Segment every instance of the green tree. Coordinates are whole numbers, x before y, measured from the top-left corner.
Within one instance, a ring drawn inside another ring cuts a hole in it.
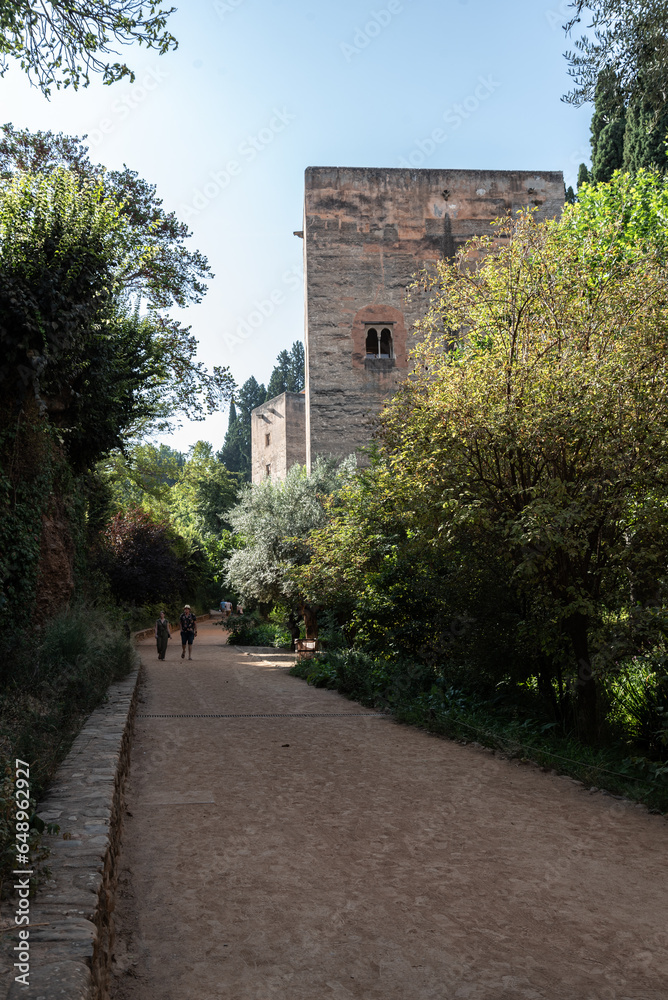
[[[219,453],[219,458],[229,471],[239,473],[245,481],[250,482],[252,467],[251,432],[251,416],[253,409],[265,402],[268,396],[264,385],[258,383],[253,375],[234,394],[235,409],[230,409],[228,428],[223,446]]]
[[[242,473],[246,479],[246,471],[242,448],[243,431],[238,416],[234,399],[231,399],[228,420],[228,426],[223,446],[218,453],[218,458],[230,471]]]
[[[664,0],[573,0],[573,15],[565,27],[568,34],[585,14],[589,22],[590,31],[576,41],[574,50],[566,53],[569,64],[569,74],[574,82],[573,89],[563,99],[577,106],[593,101],[602,73],[614,72],[624,103],[639,101],[646,104],[651,112],[661,111],[666,103],[668,72],[668,3]]]
[[[9,0],[0,6],[0,75],[5,75],[11,60],[16,59],[32,81],[48,96],[52,88],[88,86],[91,73],[101,73],[106,85],[127,77],[133,82],[136,76],[124,61],[113,61],[108,57],[118,55],[117,47],[134,43],[158,50],[161,54],[178,45],[166,28],[167,18],[177,8],[161,9],[155,4],[146,5],[139,0],[90,0],[85,4],[76,4],[54,0],[36,5],[20,0]]]
[[[142,509],[150,519],[169,528],[172,549],[184,573],[184,588],[190,588],[189,598],[203,607],[216,606],[220,599],[224,568],[230,549],[230,528],[225,514],[236,501],[239,487],[238,477],[229,471],[214,457],[212,447],[208,442],[200,441],[185,455],[166,446],[141,443],[127,450],[126,454],[114,451],[98,464],[94,484],[103,500],[103,507],[98,516],[104,528],[118,515]]]
[[[202,538],[210,535],[219,536],[223,529],[229,529],[227,514],[237,500],[240,484],[238,475],[228,470],[225,465],[214,456],[212,446],[208,442],[198,441],[191,449],[183,466],[178,480],[171,489],[169,505],[174,522],[179,530],[187,528],[194,529]]]
[[[124,511],[140,506],[162,519],[169,516],[171,491],[179,480],[186,462],[186,455],[164,444],[157,446],[150,443],[140,442],[124,451],[116,450],[109,453],[97,464],[96,473],[99,478],[108,488],[108,503],[115,511]]]
[[[623,161],[622,168],[635,174],[640,168],[653,168],[663,173],[668,170],[668,157],[666,153],[666,142],[668,135],[668,105],[659,113],[655,113],[637,101],[630,104],[626,112],[626,119],[624,137]]]
[[[592,161],[591,179],[595,182],[608,182],[615,170],[622,169],[634,173],[643,168],[654,168],[664,173],[668,168],[668,159],[666,155],[666,137],[668,133],[668,107],[653,111],[642,94],[636,95],[627,100],[623,94],[616,74],[612,69],[601,72],[596,89],[591,129]]]
[[[668,249],[668,233],[664,224],[668,207],[668,179],[655,171],[640,169],[636,175],[616,173],[610,183],[588,187],[581,193],[576,211],[565,213],[561,225],[562,231],[581,242],[583,247],[599,248],[598,241],[591,242],[591,234],[600,230],[605,232],[609,241],[609,252],[630,263],[642,254],[656,254],[665,260]]]
[[[296,341],[290,350],[282,350],[277,357],[277,361],[268,384],[266,398],[271,399],[285,392],[300,393],[305,386],[305,366],[304,347],[302,341]]]
[[[594,35],[578,40],[576,53],[567,54],[571,62],[571,73],[578,85],[566,99],[578,104],[593,100],[594,110],[591,127],[592,159],[592,178],[595,182],[608,181],[616,168],[635,172],[641,168],[653,167],[662,172],[667,171],[666,140],[668,133],[668,39],[668,4],[663,0],[633,4],[621,3],[617,0],[604,0],[598,3],[574,3],[578,16],[586,9],[593,12]]]
[[[125,223],[126,251],[124,258],[118,262],[117,278],[127,293],[139,295],[150,310],[166,309],[174,304],[182,308],[200,302],[206,291],[206,281],[212,276],[207,261],[202,254],[186,245],[191,235],[186,225],[178,220],[174,213],[165,211],[154,187],[127,167],[120,171],[107,170],[104,166],[90,163],[87,148],[78,137],[39,131],[17,130],[9,123],[0,128],[0,174],[8,180],[23,174],[50,175],[62,168],[73,174],[82,187],[96,186],[116,205],[121,221]]]
[[[534,630],[533,641],[555,664],[564,651],[560,637],[570,643],[570,672],[577,694],[577,718],[582,737],[595,741],[598,733],[598,678],[607,650],[620,641],[622,608],[629,603],[627,568],[651,564],[658,553],[631,545],[645,497],[666,517],[668,498],[664,484],[666,425],[664,399],[668,387],[666,282],[662,248],[637,238],[617,213],[601,212],[595,189],[584,188],[580,202],[565,212],[564,223],[537,224],[528,216],[502,226],[510,244],[491,254],[491,239],[476,240],[454,262],[440,261],[437,277],[428,283],[432,297],[412,378],[389,403],[381,421],[380,454],[406,493],[414,495],[414,532],[421,532],[425,544],[439,546],[464,527],[491,556],[502,555],[517,593],[539,607],[543,628]],[[484,257],[474,271],[463,265],[471,249]],[[625,642],[633,643],[636,617],[626,618]],[[628,179],[619,179],[618,200],[628,195]],[[592,189],[595,209],[586,203]],[[449,331],[468,331],[463,339]]]
[[[591,135],[592,159],[591,181],[609,181],[614,171],[622,167],[624,155],[625,107],[615,72],[611,70],[605,70],[599,75],[594,98],[594,111],[590,128]]]
[[[133,221],[122,211],[118,196],[98,178],[82,177],[59,165],[51,175],[16,172],[0,182],[0,333],[0,381],[4,384],[6,404],[23,407],[32,396],[59,431],[77,468],[89,467],[105,452],[148,423],[162,421],[179,411],[195,418],[218,408],[231,391],[234,382],[226,369],[215,369],[211,375],[195,360],[196,342],[187,328],[152,308],[144,318],[124,302],[124,294],[145,290],[150,304],[180,302],[191,294],[198,296],[196,275],[176,264],[171,269],[163,257],[165,288],[158,293],[159,271],[140,262],[151,257],[151,221]]]
[[[597,182],[606,182],[610,180],[614,172],[622,167],[624,159],[624,140],[626,123],[624,115],[609,122],[601,129],[595,149],[592,155],[592,181]]]
[[[309,602],[333,613],[349,644],[376,658],[424,664],[437,670],[443,682],[497,697],[499,686],[537,676],[551,708],[561,715],[540,655],[527,639],[531,607],[523,607],[502,557],[483,544],[479,533],[464,526],[449,525],[443,532],[442,511],[435,507],[432,523],[417,519],[415,486],[410,478],[398,479],[391,464],[377,458],[370,468],[356,471],[325,503],[326,522],[311,531],[306,542],[310,558],[289,571],[292,579]]]
[[[228,517],[240,546],[230,557],[227,572],[227,583],[244,598],[264,603],[282,603],[297,609],[304,618],[308,637],[317,637],[317,606],[307,601],[291,574],[293,568],[308,561],[311,556],[306,536],[325,521],[324,498],[342,485],[354,467],[354,459],[346,460],[337,468],[330,462],[318,458],[310,476],[302,467],[295,464],[281,483],[264,482],[243,487],[237,505],[229,512]]]

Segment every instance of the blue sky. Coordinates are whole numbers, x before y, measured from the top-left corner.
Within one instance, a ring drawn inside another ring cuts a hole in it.
[[[114,168],[126,163],[156,185],[165,205],[187,220],[193,232],[192,245],[207,255],[215,275],[204,301],[183,314],[199,341],[203,363],[229,365],[239,385],[252,374],[266,383],[278,352],[303,336],[302,243],[292,232],[302,228],[303,172],[307,166],[395,167],[407,163],[428,168],[563,169],[567,183],[575,183],[578,164],[588,159],[590,107],[574,109],[559,100],[568,86],[563,25],[568,13],[567,0],[517,0],[504,4],[496,0],[341,0],[195,0],[181,7],[169,22],[180,48],[166,56],[131,48],[124,56],[137,73],[136,83],[105,87],[96,81],[87,90],[59,92],[47,101],[13,66],[0,84],[2,119],[20,127],[89,135],[92,159]],[[201,437],[220,447],[228,420],[224,413],[200,423],[184,425],[169,441],[183,450]],[[259,310],[265,314],[252,328],[246,319]]]

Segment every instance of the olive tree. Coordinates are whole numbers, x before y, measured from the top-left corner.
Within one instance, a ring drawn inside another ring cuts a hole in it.
[[[242,487],[238,504],[227,513],[239,546],[230,558],[227,573],[227,583],[246,598],[264,603],[277,602],[293,607],[304,617],[308,638],[317,636],[317,603],[308,601],[291,574],[292,569],[309,561],[311,552],[307,540],[310,532],[325,522],[324,499],[338,488],[350,474],[355,464],[352,457],[337,466],[331,461],[318,458],[310,475],[299,465],[292,466],[283,482],[267,481]]]
[[[575,50],[565,53],[569,64],[569,74],[574,82],[573,88],[563,99],[577,106],[594,100],[601,75],[612,71],[623,100],[640,101],[653,113],[661,111],[666,105],[668,70],[668,2],[664,0],[574,0],[569,6],[573,12],[564,27],[569,34],[575,25],[584,21],[589,30],[575,41]]]

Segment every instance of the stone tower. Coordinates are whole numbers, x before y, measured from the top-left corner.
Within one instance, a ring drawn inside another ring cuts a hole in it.
[[[564,201],[564,180],[560,171],[423,170],[348,168],[307,168],[305,176],[304,230],[306,387],[305,393],[306,461],[309,470],[316,455],[344,456],[368,445],[372,434],[371,422],[385,398],[407,374],[409,349],[416,343],[412,327],[419,317],[416,305],[405,302],[405,292],[413,275],[439,258],[452,256],[470,237],[493,233],[492,220],[527,207],[536,208],[538,220],[560,215]]]

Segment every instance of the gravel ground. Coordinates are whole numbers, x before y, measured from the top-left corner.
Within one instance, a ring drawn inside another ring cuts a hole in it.
[[[317,690],[288,675],[289,658],[226,646],[220,626],[200,625],[190,664],[173,642],[164,662],[158,662],[150,639],[141,649],[147,672],[133,750],[119,891],[112,1000],[345,1000],[461,1000],[665,1000],[668,988],[668,900],[666,869],[668,826],[663,818],[560,777],[396,724],[330,691]]]

